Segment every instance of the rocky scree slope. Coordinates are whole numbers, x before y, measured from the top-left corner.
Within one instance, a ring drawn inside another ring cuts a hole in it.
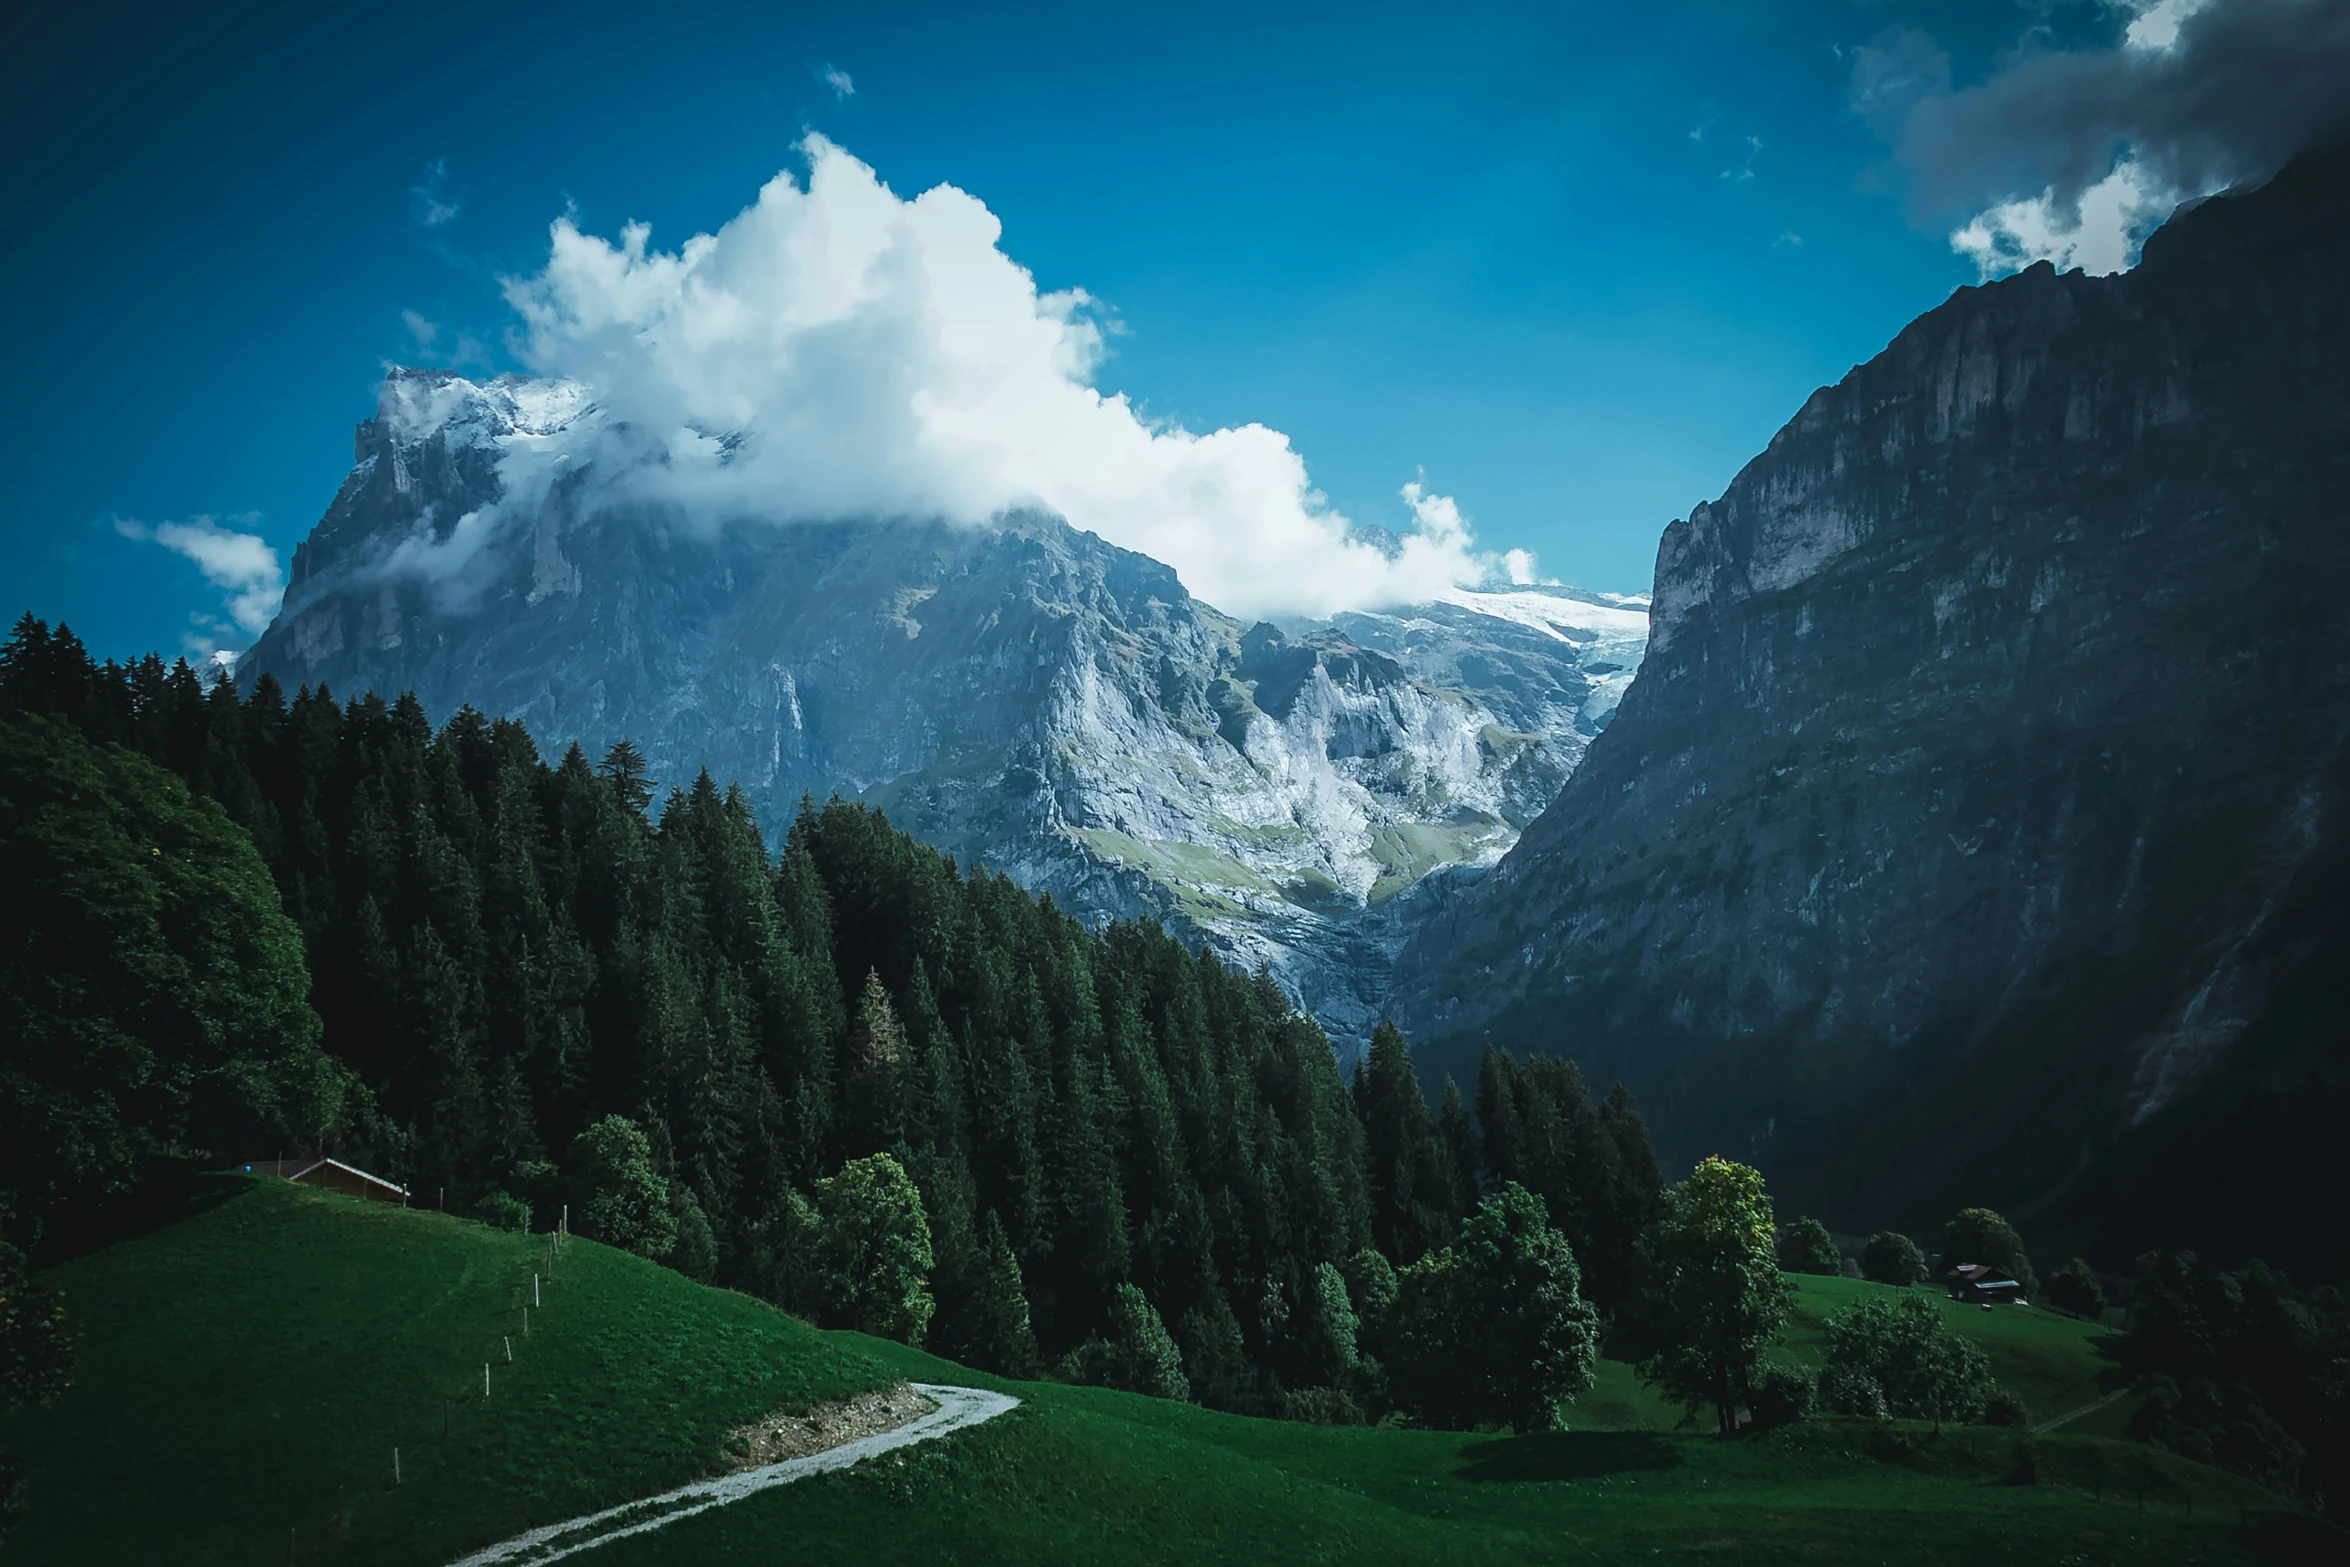
[[[1403,954],[1398,996],[1429,1073],[1469,1071],[1485,1042],[1557,1050],[1633,1087],[1676,1158],[1718,1151],[1759,1159],[1797,1201],[1857,1226],[1938,1219],[1958,1200],[2011,1200],[2084,1237],[2116,1237],[2154,1198],[2112,1172],[2192,1169],[2203,1191],[2241,1195],[2226,1248],[2336,1144],[2350,1061],[2334,996],[2346,1001],[2345,749],[2350,702],[2350,155],[2308,154],[2260,190],[2214,199],[2173,218],[2131,273],[2102,279],[2035,268],[1958,294],[1801,410],[1718,500],[1668,527],[1659,550],[1649,651],[1612,727],[1494,875],[1430,918]]]
[[[1089,920],[1150,914],[1202,935],[1244,966],[1267,963],[1348,1051],[1375,1022],[1418,884],[1434,870],[1491,865],[1550,800],[1610,716],[1646,641],[1646,606],[1549,589],[1451,593],[1445,602],[1331,624],[1245,625],[1190,597],[1171,569],[1043,515],[1014,515],[982,528],[919,519],[697,524],[613,481],[629,450],[583,388],[512,376],[479,385],[442,371],[395,371],[357,435],[356,466],[296,559],[285,608],[237,672],[352,693],[415,690],[437,719],[463,704],[524,720],[544,742],[635,740],[664,784],[690,781],[697,768],[742,785],[769,831],[780,832],[804,793],[865,799],[926,840],[1046,891]]]

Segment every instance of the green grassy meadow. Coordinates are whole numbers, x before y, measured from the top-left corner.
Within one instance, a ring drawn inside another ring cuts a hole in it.
[[[2035,1423],[2090,1408],[2124,1385],[2117,1368],[2099,1346],[2114,1335],[2112,1330],[2034,1306],[1983,1306],[1949,1300],[1940,1289],[1922,1286],[1916,1291],[1938,1302],[1949,1328],[1984,1349],[2000,1382],[2024,1398]],[[1816,1368],[1824,1361],[1826,1320],[1864,1298],[1906,1293],[1893,1287],[1859,1280],[1806,1275],[1787,1276],[1797,1290],[1794,1323],[1780,1351],[1786,1360]],[[2129,1396],[2059,1428],[2067,1435],[2124,1435],[2137,1400]]]
[[[893,1343],[813,1330],[770,1308],[582,1240],[570,1244],[524,1339],[518,1311],[545,1243],[435,1214],[371,1207],[274,1181],[231,1177],[212,1207],[50,1272],[80,1328],[84,1353],[74,1389],[55,1409],[12,1414],[0,1436],[27,1466],[27,1512],[0,1557],[30,1563],[437,1564],[528,1527],[651,1493],[712,1470],[723,1431],[755,1416],[904,1377],[1007,1388],[1024,1406],[986,1425],[595,1550],[597,1567],[642,1563],[1363,1562],[1976,1561],[1993,1544],[2002,1563],[2215,1563],[2261,1561],[2260,1530],[2293,1526],[2288,1505],[2230,1476],[2094,1432],[2035,1438],[2036,1483],[2018,1483],[2015,1433],[1822,1422],[1728,1442],[1692,1433],[1623,1366],[1609,1363],[1567,1432],[1530,1436],[1323,1428],[1243,1418],[1096,1389],[1000,1381]],[[2044,1418],[2104,1396],[2096,1328],[2036,1311],[1950,1309]],[[1804,1278],[1787,1357],[1817,1357],[1820,1320],[1874,1284]]]
[[[0,1437],[26,1467],[27,1512],[0,1557],[28,1562],[284,1563],[292,1530],[299,1562],[436,1562],[532,1526],[675,1485],[706,1471],[723,1432],[768,1410],[845,1395],[892,1379],[873,1359],[747,1297],[705,1288],[626,1253],[576,1240],[567,1245],[524,1335],[521,1313],[547,1242],[435,1213],[372,1205],[264,1177],[225,1177],[216,1206],[50,1272],[82,1341],[74,1388],[53,1410],[11,1412]],[[391,1487],[393,1447],[399,1447],[403,1483]]]

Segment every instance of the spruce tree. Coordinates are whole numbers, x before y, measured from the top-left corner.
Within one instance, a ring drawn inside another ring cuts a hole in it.
[[[974,1364],[1008,1377],[1025,1378],[1035,1375],[1037,1354],[1019,1265],[1001,1221],[990,1208],[982,1221],[979,1284],[967,1348]]]
[[[620,808],[640,818],[646,817],[656,792],[650,782],[648,765],[640,750],[624,737],[608,748],[600,768]]]
[[[1457,1191],[1455,1162],[1437,1133],[1401,1031],[1384,1019],[1375,1029],[1368,1050],[1356,1069],[1352,1099],[1363,1130],[1372,1232],[1382,1250],[1398,1263],[1410,1263],[1448,1238]]]
[[[896,1148],[904,1134],[904,1080],[909,1066],[907,1037],[877,972],[868,969],[850,1032],[840,1075],[844,1085],[842,1149],[850,1157]]]
[[[1444,1147],[1452,1189],[1450,1216],[1456,1220],[1475,1209],[1480,1199],[1479,1154],[1475,1130],[1466,1109],[1458,1083],[1449,1074],[1445,1080],[1437,1124],[1439,1137]]]
[[[335,1136],[392,1178],[449,1189],[452,1203],[506,1196],[584,1207],[600,1162],[583,1134],[617,1116],[638,1122],[673,1240],[654,1248],[678,1267],[799,1301],[794,1240],[822,1228],[805,1194],[853,1148],[891,1142],[932,1229],[940,1334],[968,1338],[989,1278],[1021,1277],[1037,1334],[1055,1351],[1109,1329],[1118,1285],[1135,1286],[1182,1338],[1194,1380],[1231,1407],[1279,1409],[1285,1384],[1319,1376],[1324,1265],[1372,1246],[1375,1203],[1409,1185],[1412,1218],[1439,1237],[1475,1194],[1465,1106],[1435,1124],[1396,1094],[1414,1154],[1374,1177],[1367,1124],[1337,1074],[1326,1037],[1265,976],[1237,973],[1144,920],[1093,932],[994,872],[964,870],[859,805],[807,802],[773,857],[741,792],[702,777],[671,793],[656,825],[642,757],[618,746],[600,769],[572,745],[551,766],[521,723],[462,710],[437,730],[415,697],[281,690],[264,677],[245,698],[157,658],[99,667],[70,633],[27,620],[0,650],[0,708],[51,710],[86,736],[127,744],[221,807],[259,854],[307,958],[327,1049],[357,1065],[385,1113],[355,1095]],[[876,1088],[867,979],[894,1003],[902,1041],[893,1112]],[[1003,1247],[985,1244],[990,1210]]]
[[[1178,1350],[1155,1309],[1137,1287],[1123,1283],[1116,1286],[1110,1310],[1110,1342],[1114,1355],[1113,1385],[1153,1397],[1187,1402],[1190,1391]]]

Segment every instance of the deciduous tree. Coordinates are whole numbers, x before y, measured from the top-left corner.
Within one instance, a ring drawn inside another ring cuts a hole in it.
[[[1961,1210],[1945,1227],[1942,1249],[1942,1266],[1946,1269],[1973,1263],[1997,1269],[2016,1279],[2027,1296],[2038,1294],[2037,1281],[2021,1238],[2005,1218],[1993,1210],[1978,1207]]]
[[[1598,1353],[1598,1314],[1580,1295],[1577,1265],[1566,1239],[1548,1223],[1541,1199],[1514,1183],[1505,1183],[1468,1219],[1455,1243],[1428,1255],[1399,1274],[1389,1371],[1397,1401],[1431,1425],[1461,1428],[1496,1422],[1520,1432],[1554,1427],[1567,1405],[1591,1386]]]
[[[1790,1290],[1780,1278],[1774,1244],[1775,1222],[1763,1179],[1754,1169],[1716,1156],[1701,1162],[1687,1179],[1664,1193],[1662,1214],[1643,1241],[1648,1310],[1662,1345],[1640,1366],[1643,1377],[1689,1408],[1711,1408],[1723,1436],[1733,1435],[1763,1352],[1775,1341],[1788,1315]]]
[[[1923,1252],[1911,1238],[1898,1232],[1884,1230],[1872,1235],[1864,1246],[1861,1262],[1864,1278],[1904,1288],[1917,1284],[1925,1276],[1926,1264]]]
[[[1812,1275],[1838,1276],[1842,1271],[1842,1260],[1825,1226],[1816,1218],[1800,1217],[1790,1223],[1778,1242],[1779,1265],[1783,1271]]]
[[[642,1128],[625,1116],[608,1115],[581,1132],[574,1152],[582,1186],[581,1229],[587,1236],[656,1260],[668,1257],[678,1240],[668,1181],[654,1170],[651,1144]]]

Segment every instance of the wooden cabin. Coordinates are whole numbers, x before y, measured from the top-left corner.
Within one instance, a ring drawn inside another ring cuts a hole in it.
[[[252,1161],[242,1166],[246,1172],[272,1175],[371,1201],[394,1202],[405,1206],[409,1193],[405,1188],[330,1158],[313,1158]]]
[[[1952,1299],[1987,1303],[2020,1303],[2027,1298],[2019,1282],[1999,1269],[1979,1264],[1960,1264],[1946,1273]]]

